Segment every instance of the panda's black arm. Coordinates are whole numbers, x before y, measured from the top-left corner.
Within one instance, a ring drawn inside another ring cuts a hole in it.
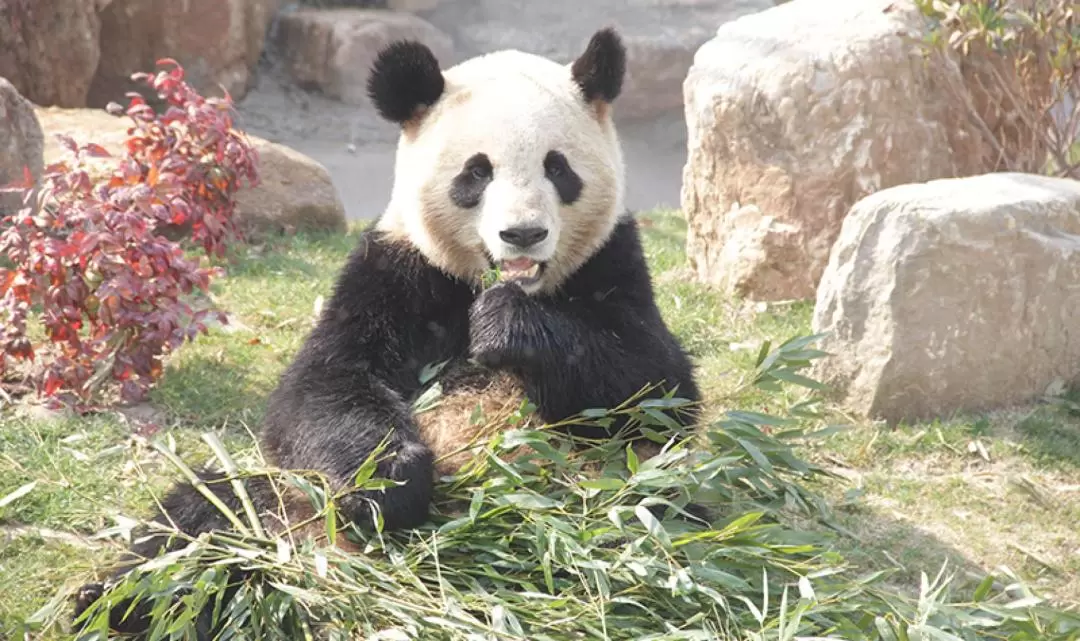
[[[647,395],[655,397],[677,387],[676,396],[695,402],[700,400],[690,360],[665,325],[654,300],[649,274],[634,220],[620,222],[606,245],[566,283],[558,295],[530,297],[514,284],[502,284],[483,293],[472,307],[470,321],[472,352],[477,359],[489,366],[510,369],[522,377],[528,394],[544,421],[559,421],[590,408],[610,408],[621,404],[644,388],[655,387]]]
[[[485,302],[503,307],[501,314],[476,314],[472,328],[474,356],[489,367],[510,369],[522,378],[528,395],[545,421],[560,421],[589,408],[612,408],[623,403],[646,387],[654,387],[646,396],[656,397],[676,388],[676,396],[695,402],[700,400],[689,360],[659,319],[649,319],[634,308],[594,303],[569,304],[530,298],[513,285],[501,287]]]
[[[379,504],[386,527],[391,529],[417,526],[427,518],[433,480],[434,455],[416,434],[407,403],[381,380],[368,372],[340,367],[305,367],[298,370],[300,381],[284,382],[268,413],[264,426],[263,445],[279,466],[289,469],[312,470],[325,474],[335,491],[350,488],[357,470],[381,444],[385,444],[374,476],[405,483],[378,493],[351,492],[338,501],[345,520],[362,524],[370,522],[371,513],[366,498]]]
[[[417,433],[408,400],[419,385],[418,372],[426,364],[466,352],[467,344],[467,311],[474,295],[467,286],[451,279],[429,265],[414,249],[388,241],[369,231],[349,259],[318,322],[271,395],[262,435],[263,449],[282,468],[315,470],[326,474],[337,488],[350,487],[356,471],[385,438],[389,440],[375,475],[406,483],[369,496],[355,494],[340,503],[346,519],[362,521],[371,513],[363,497],[379,502],[387,528],[413,527],[426,520],[433,481],[433,456]]]

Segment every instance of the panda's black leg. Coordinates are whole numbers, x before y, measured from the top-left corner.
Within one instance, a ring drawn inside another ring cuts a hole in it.
[[[75,596],[74,618],[76,619],[80,616],[103,596],[105,589],[103,583],[91,583],[81,586]]]
[[[428,447],[421,442],[406,441],[392,451],[392,459],[377,466],[376,475],[383,478],[404,483],[378,492],[353,492],[342,497],[339,502],[343,516],[350,522],[362,525],[371,524],[373,515],[370,503],[375,503],[379,508],[383,521],[383,529],[390,530],[417,527],[425,522],[429,515],[434,482],[434,456]],[[348,478],[352,479],[356,469],[350,471]]]

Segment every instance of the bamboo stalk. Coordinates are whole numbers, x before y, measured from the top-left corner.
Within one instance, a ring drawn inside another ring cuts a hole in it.
[[[153,446],[175,466],[180,470],[196,490],[215,506],[244,536],[250,536],[250,531],[244,525],[235,513],[230,509],[210,490],[202,479],[181,459],[173,452],[161,445],[160,441],[154,441]]]
[[[201,435],[203,440],[209,445],[215,455],[222,464],[230,478],[230,482],[244,509],[255,535],[261,538],[267,538],[257,513],[242,481],[239,477],[239,469],[216,434],[208,432]]]

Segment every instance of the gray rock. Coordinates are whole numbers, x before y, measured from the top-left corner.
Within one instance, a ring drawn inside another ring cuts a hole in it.
[[[344,206],[328,171],[322,164],[291,148],[249,136],[259,156],[260,181],[257,186],[240,190],[236,197],[236,215],[247,227],[262,230],[331,230],[344,233],[346,226]]]
[[[15,3],[0,16],[0,76],[7,78],[27,99],[39,105],[55,105],[67,107],[85,106],[90,83],[100,58],[99,42],[100,22],[97,12],[104,4],[99,0],[34,0],[28,3]]]
[[[945,417],[955,412],[988,410],[1033,400],[1056,383],[1074,381],[1080,372],[1080,333],[1076,329],[1080,306],[1080,181],[1024,174],[1001,173],[893,187],[860,200],[847,216],[818,289],[812,329],[831,334],[820,346],[832,354],[818,363],[814,376],[837,387],[846,406],[858,414],[892,422]]]
[[[168,57],[175,59],[185,68],[185,79],[203,95],[221,95],[222,86],[235,100],[243,97],[253,83],[253,72],[263,49],[266,31],[283,0],[189,0],[164,2],[157,0],[112,0],[101,13],[101,58],[91,84],[87,105],[103,107],[111,101],[126,103],[125,92],[138,91],[148,95],[152,93],[142,83],[133,83],[129,77],[136,72],[155,72],[157,59]]]
[[[326,95],[352,105],[369,105],[366,89],[367,78],[378,52],[393,41],[401,39],[415,39],[427,44],[443,65],[452,58],[453,44],[449,37],[422,19],[411,14],[378,9],[323,9],[302,8],[281,15],[277,31],[278,45],[291,79],[303,87],[318,89]]]
[[[812,297],[845,213],[858,199],[877,190],[901,184],[984,172],[980,143],[961,110],[940,87],[941,74],[957,72],[925,65],[912,38],[920,37],[926,24],[912,4],[887,0],[798,0],[724,24],[714,38],[699,50],[684,84],[689,153],[683,176],[682,207],[688,219],[687,252],[699,279],[730,293],[757,300],[770,300]]]
[[[0,77],[0,186],[9,186],[16,182],[21,182],[24,176],[24,168],[28,168],[35,181],[40,178],[43,168],[44,138],[42,128],[35,114],[33,104],[22,96],[9,81]],[[22,196],[18,193],[0,193],[0,217],[22,208]]]

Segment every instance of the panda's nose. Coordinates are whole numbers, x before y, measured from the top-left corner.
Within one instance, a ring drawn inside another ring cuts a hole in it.
[[[499,232],[499,236],[503,241],[520,248],[527,248],[542,241],[547,237],[549,233],[547,229],[538,227],[517,227],[504,230]]]

